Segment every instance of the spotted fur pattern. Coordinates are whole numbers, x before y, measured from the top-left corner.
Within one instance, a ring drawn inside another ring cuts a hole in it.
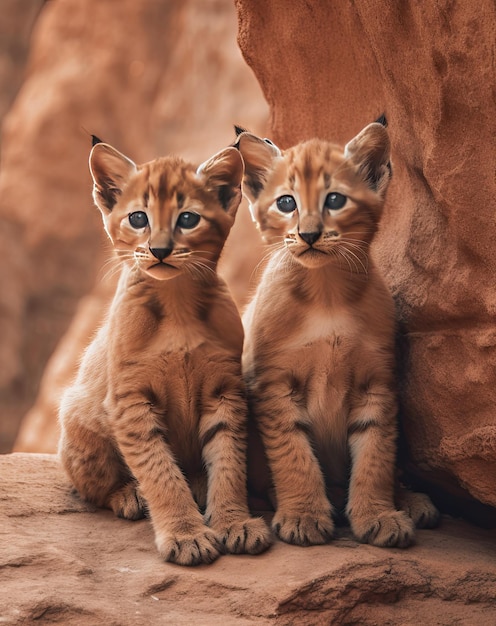
[[[283,541],[303,545],[326,543],[334,533],[334,515],[347,497],[345,512],[356,538],[375,545],[405,547],[413,541],[415,521],[422,525],[434,525],[438,513],[426,497],[408,498],[409,515],[394,504],[397,403],[394,372],[394,315],[392,299],[370,256],[369,248],[378,227],[391,174],[389,136],[383,125],[374,122],[348,143],[345,149],[322,140],[312,139],[281,152],[273,143],[242,131],[236,143],[245,161],[244,190],[261,233],[269,246],[268,260],[255,295],[243,318],[246,333],[243,364],[253,418],[262,440],[272,476],[275,493],[274,530]],[[254,487],[264,488],[261,456],[254,462],[255,450],[250,455]]]
[[[270,532],[263,520],[250,517],[247,505],[246,482],[246,396],[241,374],[242,326],[235,306],[215,268],[241,199],[242,160],[236,148],[225,149],[198,168],[178,158],[167,157],[139,166],[107,144],[97,143],[90,154],[90,168],[94,183],[94,198],[123,269],[106,321],[87,350],[74,384],[65,392],[60,409],[61,429],[60,458],[79,495],[100,507],[110,508],[120,517],[132,520],[150,515],[158,550],[164,560],[187,565],[213,562],[222,552],[258,554],[270,545]]]

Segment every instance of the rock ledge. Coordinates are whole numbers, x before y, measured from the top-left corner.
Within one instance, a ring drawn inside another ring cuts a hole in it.
[[[433,625],[471,624],[488,625],[496,624],[496,531],[483,530],[446,517],[438,530],[419,531],[417,545],[406,550],[386,550],[358,544],[345,529],[331,545],[301,549],[278,542],[262,556],[223,556],[214,565],[186,568],[161,562],[155,549],[149,521],[130,522],[118,519],[107,511],[94,511],[73,496],[55,455],[15,454],[0,456],[0,526],[3,537],[0,546],[0,624],[50,623],[117,626],[158,624],[215,626],[336,624],[387,625],[426,623]]]

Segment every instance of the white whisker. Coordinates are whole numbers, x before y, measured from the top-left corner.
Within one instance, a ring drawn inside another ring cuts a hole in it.
[[[113,255],[104,262],[99,271],[99,281],[104,282],[108,281],[114,278],[121,270],[123,265],[128,259]]]
[[[350,272],[353,273],[353,269],[349,259],[347,255],[344,252],[344,251],[338,248],[335,249],[341,258],[342,258],[347,261],[348,267]]]
[[[278,242],[266,245],[266,250],[261,258],[253,270],[250,277],[250,281],[254,280],[256,275],[261,271],[271,257],[275,255],[276,252],[285,248],[284,242]]]
[[[359,255],[352,251],[353,250],[347,249],[345,248],[346,252],[354,258],[361,267],[362,268],[364,273],[368,273],[368,262],[366,265],[359,256]],[[366,261],[368,261],[368,257],[366,257]]]
[[[181,265],[192,277],[201,280],[205,280],[211,277],[216,275],[215,269],[206,263],[199,259],[194,257],[191,257]]]
[[[355,269],[355,273],[368,273],[368,265],[364,263],[360,257],[356,253],[351,250],[345,245],[337,245],[336,248],[344,259],[345,257],[351,270],[352,263]],[[368,261],[368,257],[366,257],[366,261]]]

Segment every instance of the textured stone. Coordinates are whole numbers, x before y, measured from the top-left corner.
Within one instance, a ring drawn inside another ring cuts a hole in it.
[[[456,3],[446,0],[436,3],[361,1],[356,3],[294,2],[251,0],[238,0],[239,42],[244,55],[259,80],[271,109],[272,138],[284,148],[314,135],[344,143],[369,122],[386,113],[393,147],[393,179],[375,254],[396,300],[398,313],[402,423],[407,443],[408,465],[415,475],[454,495],[469,495],[496,507],[496,308],[494,236],[495,220],[494,214],[496,146],[496,118],[494,44],[496,32],[496,7],[491,0],[475,3]]]
[[[417,545],[406,550],[377,548],[356,543],[347,529],[340,529],[339,538],[328,545],[302,548],[278,542],[262,556],[223,556],[210,566],[187,568],[162,562],[155,548],[149,520],[132,522],[116,518],[110,511],[94,511],[73,495],[55,456],[50,455],[14,454],[0,456],[0,623],[11,626],[31,623],[124,626],[158,624],[217,626],[280,625],[358,624],[369,626],[423,623],[438,626],[465,625],[492,626],[496,621],[496,531],[480,530],[445,516],[440,530],[419,531]]]

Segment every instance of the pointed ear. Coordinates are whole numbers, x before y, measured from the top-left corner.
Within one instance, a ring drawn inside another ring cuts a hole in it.
[[[349,158],[355,165],[358,169],[359,174],[369,186],[372,189],[381,195],[384,195],[391,177],[390,152],[390,142],[387,130],[381,123],[375,122],[366,127],[354,138],[345,146],[345,157]]]
[[[245,164],[244,189],[250,201],[255,202],[266,182],[268,173],[273,167],[273,160],[281,156],[281,151],[270,140],[261,138],[248,132],[244,132],[239,135],[238,140],[235,145],[241,153]]]
[[[234,215],[242,199],[241,186],[244,169],[243,161],[238,151],[233,147],[228,147],[213,156],[198,167],[197,171],[197,175],[205,180],[206,188],[210,191],[215,191],[219,202],[224,210],[228,213]]]
[[[94,182],[93,193],[93,197],[96,204],[100,209],[104,213],[110,212],[116,203],[131,175],[138,171],[134,162],[108,144],[102,143],[98,143],[92,148],[89,159],[89,167]]]

